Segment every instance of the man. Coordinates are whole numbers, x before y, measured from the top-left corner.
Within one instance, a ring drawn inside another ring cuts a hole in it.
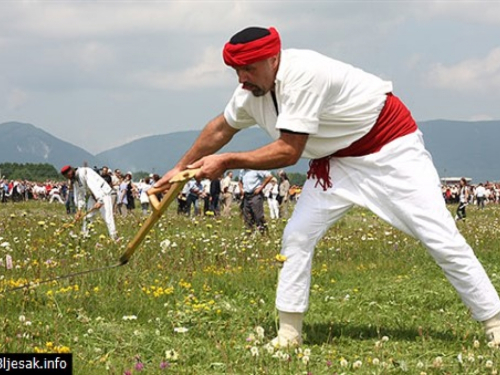
[[[61,174],[68,179],[69,179],[74,192],[74,197],[77,209],[75,219],[78,220],[84,215],[83,210],[86,207],[89,212],[85,218],[92,219],[95,215],[97,210],[100,210],[102,216],[107,226],[110,237],[114,240],[118,239],[113,214],[113,209],[111,195],[111,187],[102,177],[91,168],[86,167],[74,168],[68,165],[61,168]],[[87,233],[87,220],[84,220],[82,229],[83,233]]]
[[[168,180],[185,168],[200,168],[199,177],[213,177],[229,169],[241,168],[262,170],[282,168],[295,164],[302,156],[313,160],[294,212],[284,231],[281,254],[286,258],[278,282],[276,302],[280,320],[278,335],[272,343],[282,346],[300,344],[303,316],[308,307],[312,259],[315,246],[326,231],[354,205],[365,207],[399,229],[421,240],[477,320],[484,322],[487,337],[496,344],[500,344],[500,299],[479,261],[456,227],[455,222],[446,207],[439,188],[440,182],[430,156],[424,147],[421,134],[408,110],[393,93],[393,84],[352,66],[308,50],[281,50],[280,34],[273,28],[247,28],[235,34],[225,46],[223,52],[224,62],[235,70],[240,83],[222,114],[208,123],[192,146],[171,171],[167,172],[156,186],[169,188]],[[275,141],[255,150],[236,153],[217,153],[239,130],[256,124],[266,130]]]
[[[467,183],[466,179],[462,177],[460,180],[459,197],[459,202],[456,213],[455,220],[461,220],[466,219],[466,208],[468,204],[469,199],[469,195]]]
[[[239,182],[242,205],[242,212],[246,228],[252,231],[255,226],[261,233],[265,233],[267,228],[266,225],[264,213],[264,197],[263,190],[273,177],[269,171],[263,171],[244,169],[240,171]]]
[[[481,183],[479,183],[475,190],[476,199],[477,203],[477,207],[480,209],[484,209],[485,205],[486,195],[486,190],[483,184]]]

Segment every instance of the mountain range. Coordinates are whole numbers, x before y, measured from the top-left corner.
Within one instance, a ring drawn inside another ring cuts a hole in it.
[[[85,162],[90,166],[107,166],[133,172],[142,171],[161,174],[169,170],[191,145],[198,135],[200,131],[186,131],[145,137],[94,155],[80,147],[64,141],[31,124],[16,122],[0,123],[0,163],[8,162],[17,163],[48,163],[54,165],[57,169],[66,164],[78,166]],[[496,164],[498,145],[500,137],[500,121],[481,121],[471,122],[444,120],[434,120],[417,123],[423,134],[426,145],[432,156],[440,177],[469,177],[475,182],[496,181],[500,180],[500,172]],[[270,137],[256,126],[236,134],[231,142],[220,151],[244,151],[262,146],[270,142]],[[289,172],[306,173],[309,161],[302,159],[294,166],[285,169]]]

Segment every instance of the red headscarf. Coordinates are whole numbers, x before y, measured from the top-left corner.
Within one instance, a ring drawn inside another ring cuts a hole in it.
[[[278,54],[281,49],[281,44],[280,37],[276,29],[270,26],[269,30],[270,34],[258,39],[244,43],[232,44],[229,42],[225,44],[223,51],[223,56],[225,64],[234,67],[247,65],[269,58]]]

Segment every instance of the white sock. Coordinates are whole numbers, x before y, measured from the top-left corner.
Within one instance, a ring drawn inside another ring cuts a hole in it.
[[[292,313],[279,311],[279,322],[280,326],[277,337],[272,340],[272,344],[277,347],[282,347],[295,346],[300,345],[302,341],[301,336],[303,319],[304,313]]]

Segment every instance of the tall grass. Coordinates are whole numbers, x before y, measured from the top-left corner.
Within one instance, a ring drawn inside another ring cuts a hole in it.
[[[200,217],[193,219],[177,215],[173,206],[161,219],[128,264],[122,267],[57,281],[14,292],[8,289],[24,284],[115,263],[143,221],[138,209],[135,215],[115,218],[123,240],[119,245],[109,241],[103,220],[97,220],[92,227],[90,238],[81,238],[78,227],[60,228],[72,220],[61,207],[43,202],[0,204],[0,307],[0,352],[73,352],[74,374],[333,374],[495,374],[500,363],[498,350],[488,347],[480,324],[472,320],[468,311],[420,243],[389,226],[366,210],[354,209],[327,233],[317,248],[314,264],[310,306],[304,325],[304,345],[299,349],[276,349],[266,344],[276,335],[275,290],[279,269],[275,260],[280,250],[281,234],[286,223],[284,219],[270,222],[268,236],[246,233],[235,205],[232,218]],[[481,211],[469,206],[467,222],[458,222],[459,229],[473,247],[496,286],[500,290],[498,222],[500,206],[490,205]],[[8,270],[6,259],[12,257],[12,268]]]

